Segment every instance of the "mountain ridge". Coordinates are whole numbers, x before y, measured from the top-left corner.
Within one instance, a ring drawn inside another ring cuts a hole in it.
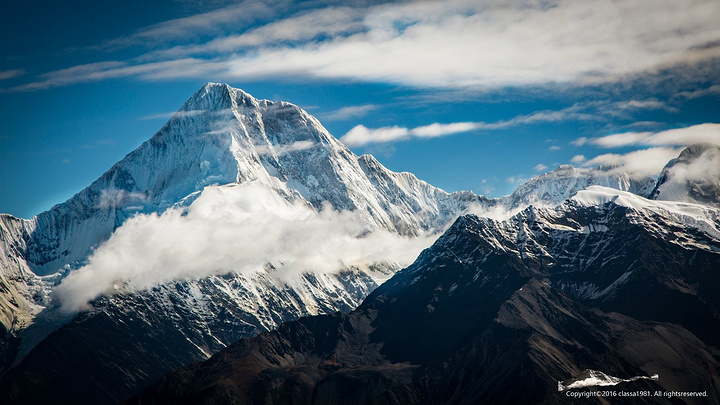
[[[710,398],[720,398],[716,383],[720,378],[714,365],[720,364],[718,333],[720,303],[710,298],[720,282],[713,274],[720,262],[719,240],[697,228],[685,230],[687,240],[666,244],[665,235],[677,231],[673,217],[644,198],[645,206],[633,206],[612,198],[600,205],[587,204],[587,195],[553,209],[528,208],[505,222],[469,215],[462,216],[410,266],[373,291],[354,312],[301,319],[250,339],[243,339],[204,362],[190,365],[170,374],[125,403],[131,404],[190,403],[200,404],[267,403],[335,403],[341,399],[359,404],[502,403],[574,403],[576,399],[558,392],[558,382],[589,368],[622,377],[659,374],[659,379],[626,382],[619,391],[706,391]],[[568,286],[585,275],[612,287],[612,293],[593,297]],[[613,403],[673,403],[670,398],[647,397],[613,398]],[[686,241],[712,238],[712,245],[699,250]],[[682,319],[705,304],[715,309],[696,314],[700,319]],[[704,277],[704,291],[688,289],[688,285]],[[599,188],[589,191],[622,197],[622,192]],[[637,251],[648,251],[639,266],[635,260]],[[606,263],[606,250],[616,252],[616,259]],[[703,331],[699,320],[715,325]],[[653,218],[651,212],[664,217],[666,222]],[[608,273],[609,279],[596,276],[599,272]],[[687,305],[689,299],[701,305]]]
[[[371,155],[355,156],[307,112],[289,103],[260,100],[225,84],[209,83],[196,92],[156,134],[71,199],[28,221],[0,215],[0,247],[4,252],[0,266],[0,286],[10,293],[0,295],[1,320],[6,331],[2,349],[3,367],[18,366],[1,379],[11,385],[23,381],[47,382],[43,389],[49,392],[63,392],[64,364],[76,365],[71,358],[60,359],[48,370],[49,359],[65,345],[75,342],[86,348],[87,367],[102,358],[107,368],[78,372],[100,381],[88,402],[114,402],[170,370],[203,358],[241,337],[272,329],[284,321],[324,312],[349,311],[377,286],[378,281],[359,268],[339,268],[340,273],[299,277],[298,284],[288,286],[270,276],[273,268],[262,269],[258,280],[248,280],[237,274],[222,274],[194,280],[174,280],[146,290],[119,290],[91,301],[92,309],[58,325],[51,295],[56,286],[87,265],[93,248],[104,245],[129,218],[160,216],[172,210],[188,213],[205,191],[243,184],[260,184],[286,201],[322,213],[328,203],[332,212],[352,211],[366,231],[382,230],[407,239],[442,231],[459,215],[469,210],[503,218],[525,209],[526,205],[553,206],[595,183],[643,193],[654,179],[633,177],[610,168],[578,169],[564,166],[533,179],[510,196],[492,200],[469,192],[447,193],[406,172],[392,173]],[[97,331],[126,337],[128,324],[134,325],[134,335],[142,337],[124,340],[126,354],[135,351],[148,353],[145,363],[135,358],[110,359]],[[119,369],[127,370],[129,361],[135,370],[124,383],[112,383]],[[377,263],[376,268],[385,278],[398,268],[397,263]],[[163,344],[165,338],[186,354],[179,356]],[[193,309],[200,303],[210,309],[208,313]],[[151,324],[163,325],[162,333],[154,333]],[[34,393],[39,387],[23,386],[26,392]],[[214,311],[223,314],[214,320],[207,316]],[[251,313],[258,308],[266,308],[259,317]],[[200,300],[188,291],[202,291]],[[35,343],[51,332],[53,338]],[[274,293],[284,300],[267,299]],[[248,298],[254,304],[247,306],[242,302]],[[154,364],[166,364],[164,372]]]

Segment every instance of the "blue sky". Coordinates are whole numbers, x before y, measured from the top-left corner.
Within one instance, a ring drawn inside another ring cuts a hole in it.
[[[720,141],[720,2],[714,0],[442,1],[302,1],[271,0],[221,1],[73,1],[65,2],[38,1],[6,3],[0,21],[0,211],[28,218],[74,195],[157,131],[193,92],[209,81],[226,82],[259,98],[290,101],[308,110],[357,154],[371,153],[393,171],[409,171],[446,191],[469,190],[492,196],[507,194],[525,179],[568,163],[578,166],[621,164],[637,175],[654,174],[685,145],[698,141]]]

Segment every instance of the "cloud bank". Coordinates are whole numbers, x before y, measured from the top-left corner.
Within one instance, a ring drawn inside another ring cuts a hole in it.
[[[678,156],[681,150],[680,148],[674,148],[658,147],[656,148],[643,149],[623,154],[602,154],[584,162],[581,166],[588,167],[593,167],[602,165],[607,166],[618,166],[617,170],[625,172],[638,177],[645,176],[657,176],[668,161]]]
[[[692,64],[720,57],[719,2],[703,0],[624,0],[544,1],[458,0],[391,3],[375,5],[342,3],[326,1],[307,6],[291,5],[286,1],[248,1],[212,12],[151,26],[132,35],[109,42],[106,46],[127,47],[148,44],[153,50],[129,60],[103,61],[44,74],[40,80],[17,87],[16,91],[38,89],[86,81],[133,76],[149,80],[212,76],[222,80],[251,80],[287,76],[320,79],[391,83],[424,88],[479,88],[564,83],[593,83],[619,80],[628,75],[649,72],[681,64]]]
[[[640,176],[657,176],[665,165],[672,159],[676,158],[683,148],[695,143],[707,143],[720,144],[720,124],[714,123],[706,123],[656,132],[627,132],[592,138],[582,137],[576,139],[570,143],[576,146],[590,145],[605,148],[639,147],[643,148],[631,152],[619,154],[615,153],[602,154],[588,160],[582,155],[576,155],[571,162],[588,167],[602,165],[619,166],[619,170],[625,170],[632,174]],[[708,166],[709,173],[713,173],[719,170]],[[685,178],[681,176],[677,178]]]
[[[658,189],[657,198],[661,200],[684,201],[715,205],[720,207],[720,145],[711,146],[707,145],[702,147],[692,147],[694,156],[685,152],[668,168],[663,182]]]
[[[694,143],[705,142],[716,143],[720,142],[720,124],[716,123],[705,123],[687,127],[672,129],[659,132],[631,132],[615,134],[591,139],[584,138],[580,138],[574,142],[581,145],[587,143],[605,148],[613,148],[631,146],[686,146]]]
[[[268,263],[276,268],[275,276],[286,280],[300,272],[333,272],[353,266],[364,268],[374,262],[393,262],[403,266],[411,263],[421,250],[431,244],[435,237],[404,238],[379,229],[367,234],[362,220],[352,212],[338,212],[326,207],[318,213],[303,203],[289,203],[275,192],[261,185],[246,184],[208,187],[187,209],[171,209],[162,214],[138,215],[128,220],[103,244],[91,256],[86,265],[67,276],[55,290],[54,295],[65,311],[78,311],[88,308],[88,302],[100,295],[128,289],[144,289],[172,280],[201,278],[211,275],[243,272],[262,271]]]
[[[720,29],[714,17],[720,12],[718,2],[696,1],[622,1],[594,0],[578,2],[537,1],[476,1],[456,0],[379,6],[368,10],[360,22],[362,29],[345,34],[333,35],[330,40],[314,41],[298,45],[255,44],[258,48],[233,60],[230,73],[239,78],[296,75],[335,79],[350,78],[368,81],[392,82],[414,86],[460,87],[467,86],[491,87],[561,82],[614,80],[619,76],[640,72],[684,59],[717,57],[718,48],[705,46],[720,37]],[[266,31],[282,30],[273,23],[262,28]]]

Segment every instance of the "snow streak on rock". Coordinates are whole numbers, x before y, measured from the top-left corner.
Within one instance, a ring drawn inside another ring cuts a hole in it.
[[[588,369],[569,379],[562,381],[558,381],[558,391],[562,392],[570,389],[585,388],[596,386],[614,386],[624,382],[631,382],[644,379],[657,381],[660,377],[656,374],[649,376],[636,376],[628,379],[624,379],[608,375],[600,371],[597,371]]]

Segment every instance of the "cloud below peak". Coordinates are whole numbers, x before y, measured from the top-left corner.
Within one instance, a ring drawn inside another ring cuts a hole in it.
[[[331,273],[354,267],[367,270],[368,265],[381,262],[409,265],[421,250],[430,245],[436,236],[404,238],[384,230],[368,232],[364,220],[356,213],[348,211],[338,212],[329,207],[318,212],[300,202],[289,202],[269,187],[248,183],[239,185],[207,187],[188,208],[172,208],[162,214],[141,214],[129,219],[92,253],[85,266],[70,273],[53,292],[63,309],[70,312],[86,309],[89,301],[100,295],[126,290],[142,290],[172,280],[197,279],[214,275],[263,271],[269,263],[276,269],[275,276],[285,280],[306,272]],[[127,194],[115,193],[106,199],[128,199]]]
[[[672,159],[678,156],[681,150],[680,148],[655,147],[657,148],[642,149],[623,154],[616,154],[610,153],[597,156],[584,162],[582,166],[588,167],[603,166],[617,166],[617,170],[629,173],[634,176],[642,177],[647,176],[653,177],[659,175],[663,167]]]

